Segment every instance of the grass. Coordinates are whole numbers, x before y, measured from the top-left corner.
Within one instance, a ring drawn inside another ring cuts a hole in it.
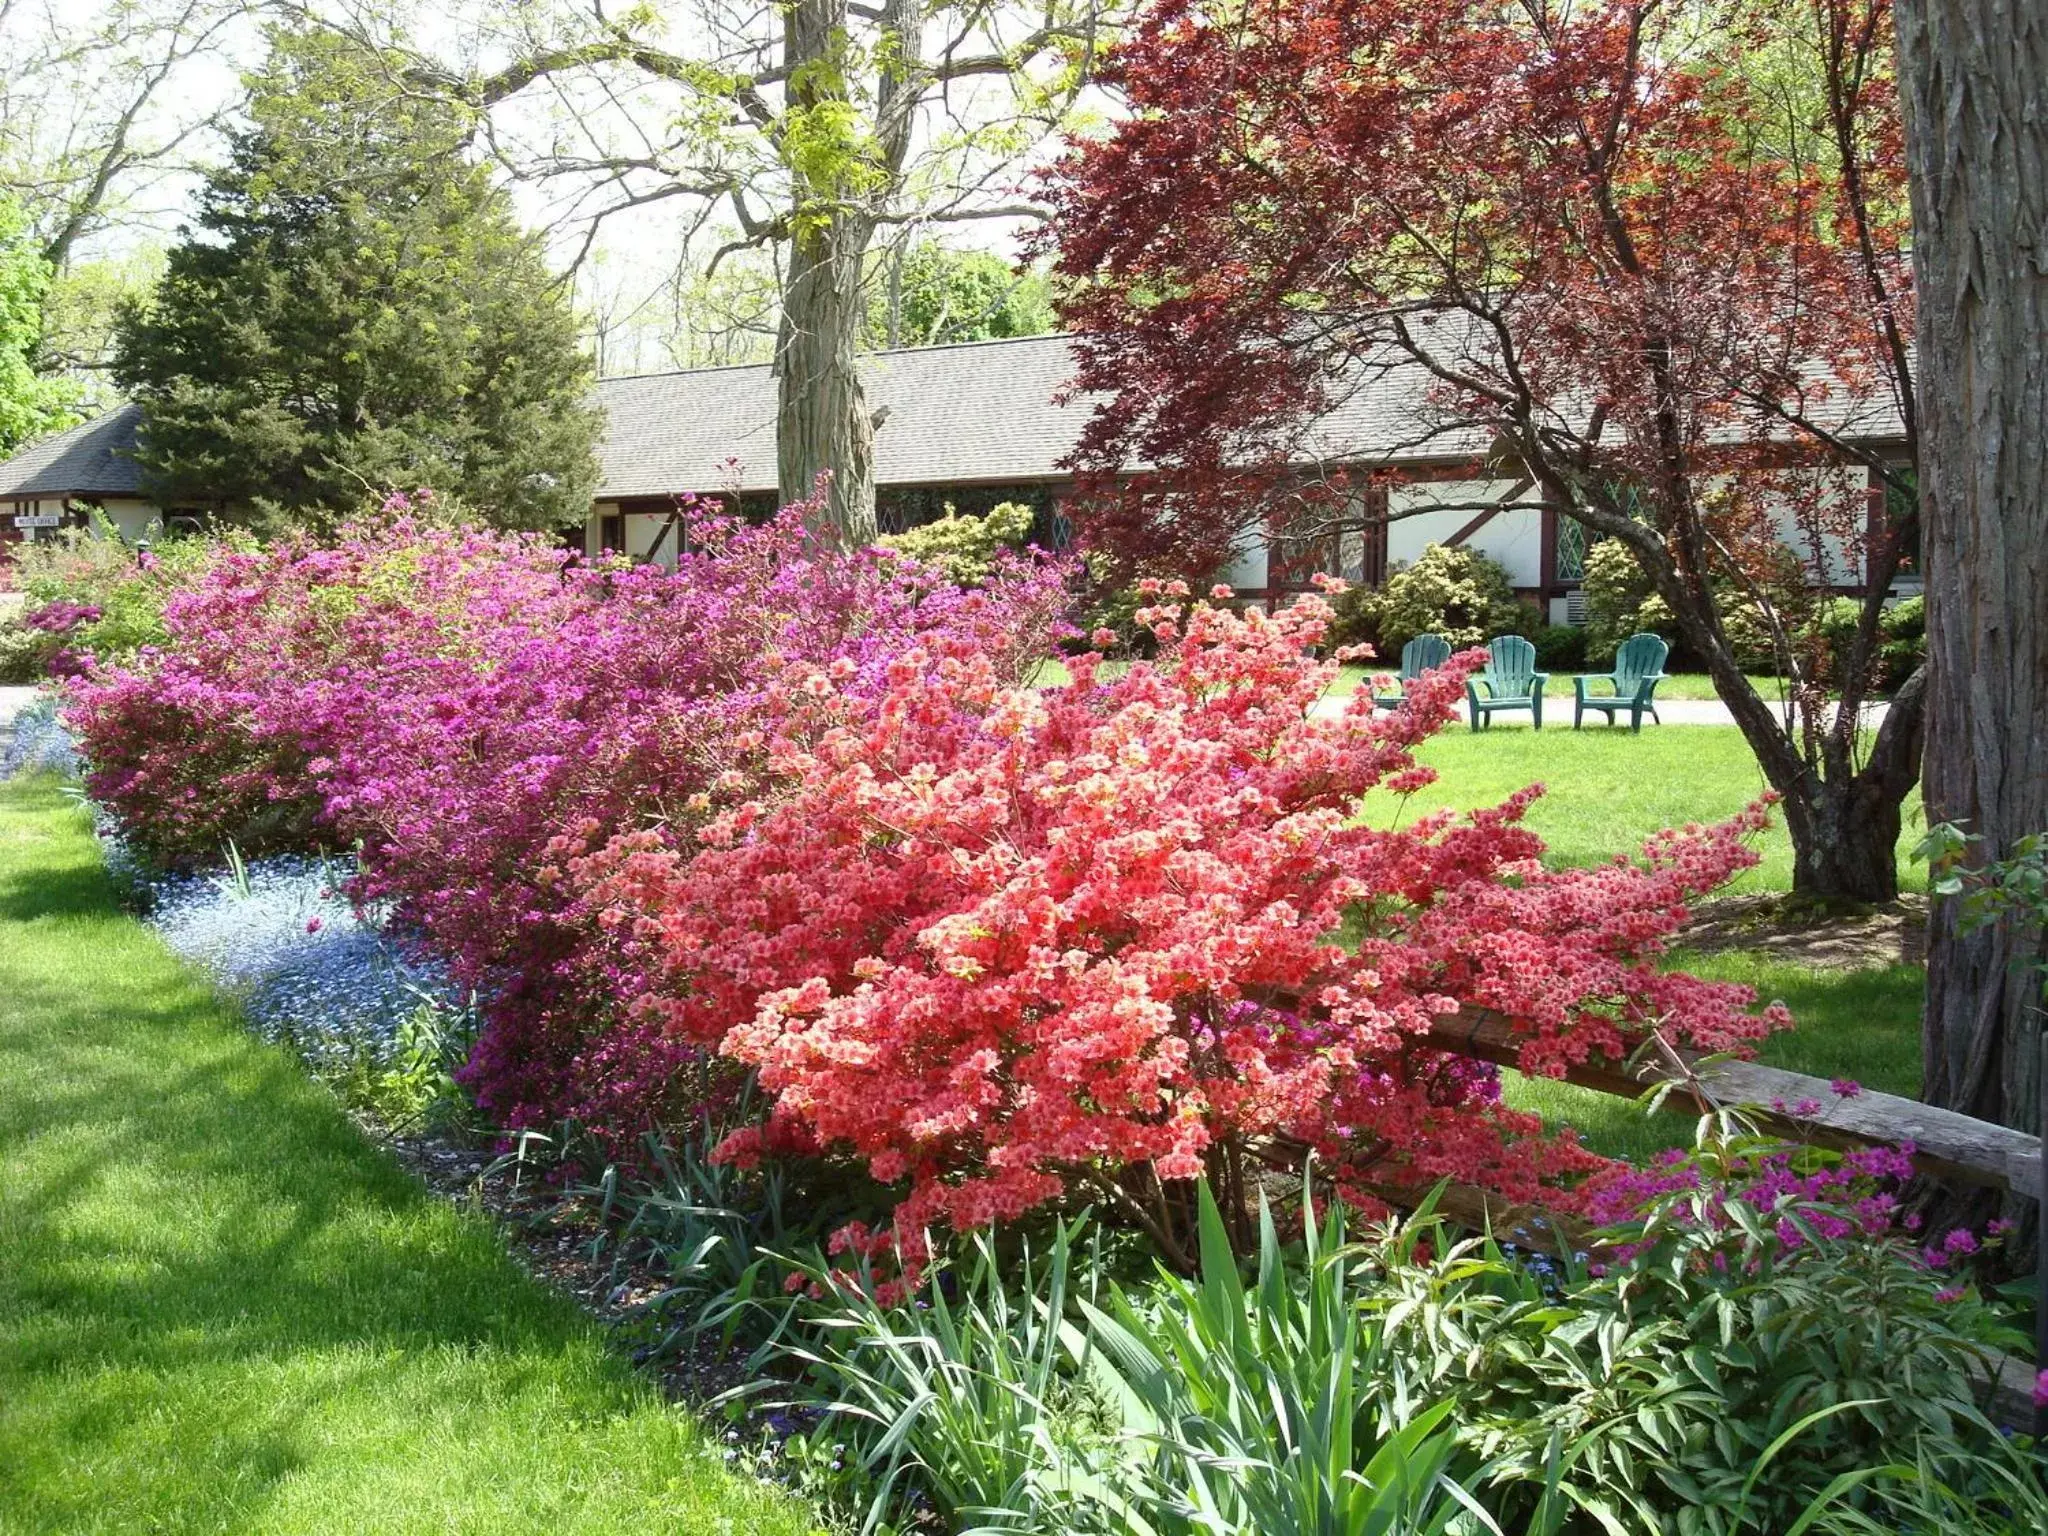
[[[1702,977],[1751,984],[1763,1000],[1780,999],[1791,1009],[1796,1027],[1767,1041],[1758,1054],[1764,1063],[1822,1078],[1847,1077],[1877,1091],[1917,1097],[1920,1085],[1920,1026],[1924,970],[1905,964],[1831,971],[1733,951],[1678,958],[1680,967]],[[1550,1124],[1574,1126],[1590,1146],[1608,1155],[1639,1161],[1666,1147],[1691,1145],[1693,1119],[1670,1111],[1650,1115],[1631,1100],[1509,1072],[1504,1075],[1503,1096],[1514,1107],[1541,1114]]]
[[[1546,792],[1530,811],[1526,824],[1545,839],[1556,865],[1585,865],[1639,849],[1645,837],[1662,828],[1723,819],[1737,812],[1768,788],[1752,753],[1734,727],[1694,726],[1646,727],[1639,736],[1626,730],[1532,730],[1503,721],[1482,734],[1454,726],[1426,743],[1419,756],[1439,771],[1440,781],[1402,803],[1377,794],[1366,801],[1367,815],[1385,824],[1438,808],[1465,810],[1496,804],[1529,783],[1544,783]],[[1790,890],[1793,849],[1780,823],[1758,842],[1762,864],[1738,877],[1729,890],[1738,893]],[[1918,800],[1913,801],[1897,846],[1902,869],[1921,831],[1914,824]]]
[[[0,1532],[743,1532],[774,1536],[813,1528],[793,1500],[729,1473],[694,1421],[659,1402],[570,1303],[524,1275],[487,1221],[439,1202],[366,1141],[292,1059],[260,1043],[140,925],[120,913],[81,815],[49,781],[0,785],[0,1505]]]

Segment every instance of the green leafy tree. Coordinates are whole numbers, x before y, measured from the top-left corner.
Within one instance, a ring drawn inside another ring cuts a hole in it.
[[[34,364],[42,331],[42,315],[51,277],[51,266],[38,250],[18,205],[0,196],[0,456],[13,451],[19,444],[69,423],[73,418],[67,410],[75,392],[66,382],[38,375]]]
[[[595,481],[594,447],[601,421],[587,402],[592,368],[577,344],[577,324],[534,239],[517,228],[505,196],[465,151],[474,120],[448,101],[407,90],[387,61],[330,34],[280,34],[266,68],[251,80],[250,122],[204,193],[198,224],[172,252],[151,303],[128,305],[118,326],[115,373],[146,411],[141,459],[165,500],[210,500],[290,519],[343,511],[376,490],[427,485],[453,493],[501,525],[544,528],[582,519]]]
[[[1028,270],[1021,272],[992,252],[955,250],[935,242],[927,241],[881,254],[874,262],[869,285],[868,343],[874,347],[922,346],[1029,336],[1050,332],[1056,325],[1050,286],[1042,274]]]

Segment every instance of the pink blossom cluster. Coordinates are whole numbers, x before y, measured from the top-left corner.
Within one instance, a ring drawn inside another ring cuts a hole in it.
[[[1616,1166],[1590,1185],[1586,1214],[1598,1224],[1625,1225],[1663,1197],[1681,1192],[1698,1196],[1704,1219],[1725,1226],[1724,1207],[1735,1201],[1761,1213],[1782,1212],[1775,1231],[1785,1249],[1797,1248],[1805,1241],[1800,1222],[1825,1239],[1885,1235],[1917,1225],[1917,1218],[1902,1213],[1897,1191],[1914,1173],[1912,1143],[1860,1148],[1832,1157],[1817,1156],[1809,1149],[1767,1145],[1704,1163],[1682,1149],[1670,1149],[1643,1170]],[[1961,1238],[1949,1252],[1960,1258],[1971,1235],[1958,1228]]]
[[[58,600],[35,607],[23,615],[21,621],[24,627],[57,635],[67,634],[79,627],[97,622],[102,616],[102,610],[98,605],[67,600]]]
[[[1062,688],[1011,687],[984,655],[940,631],[898,654],[878,698],[852,692],[838,667],[791,666],[775,681],[757,727],[724,743],[761,768],[718,778],[693,843],[649,830],[562,840],[560,874],[614,938],[604,962],[632,993],[620,1027],[636,1041],[694,1042],[755,1069],[773,1105],[766,1121],[727,1140],[728,1159],[799,1150],[849,1154],[904,1192],[892,1238],[914,1269],[928,1228],[1004,1221],[1079,1186],[1117,1200],[1133,1175],[1171,1181],[1219,1170],[1221,1157],[1299,1164],[1312,1151],[1355,1201],[1448,1178],[1569,1207],[1600,1158],[1501,1105],[1491,1073],[1428,1040],[1434,1022],[1465,1005],[1498,1010],[1522,1030],[1522,1068],[1556,1076],[1587,1054],[1624,1055],[1652,1027],[1696,1050],[1738,1050],[1787,1020],[1742,988],[1660,971],[1657,960],[1689,901],[1755,861],[1742,838],[1761,824],[1762,807],[1723,827],[1660,834],[1639,863],[1550,871],[1521,819],[1537,788],[1467,818],[1427,815],[1395,830],[1360,820],[1361,797],[1417,789],[1433,777],[1413,749],[1455,715],[1476,651],[1417,681],[1403,710],[1377,713],[1363,691],[1336,712],[1317,708],[1337,665],[1315,659],[1331,610],[1315,597],[1273,615],[1176,600],[1140,613],[1163,644],[1160,659],[1110,679],[1085,655]]]
[[[1116,1202],[1197,1175],[1315,1157],[1359,1204],[1449,1178],[1574,1209],[1603,1160],[1500,1103],[1496,1072],[1433,1039],[1433,1024],[1466,1006],[1515,1020],[1524,1071],[1558,1076],[1587,1055],[1624,1056],[1652,1030],[1702,1052],[1740,1049],[1787,1021],[1740,988],[1661,971],[1658,959],[1691,900],[1750,864],[1761,805],[1725,826],[1660,833],[1637,861],[1551,871],[1522,819],[1537,786],[1490,810],[1374,826],[1360,802],[1427,784],[1414,749],[1455,716],[1476,651],[1413,684],[1403,710],[1376,713],[1366,692],[1328,709],[1327,603],[1240,614],[1170,583],[1143,613],[1161,656],[1113,678],[1088,654],[1050,691],[1024,685],[1057,631],[1067,572],[1051,562],[1012,561],[982,590],[960,590],[894,557],[816,547],[801,507],[758,529],[703,516],[679,568],[581,563],[536,539],[428,526],[402,503],[323,542],[221,551],[165,607],[169,644],[81,681],[70,713],[92,760],[91,788],[148,848],[173,860],[309,841],[358,850],[353,896],[441,954],[483,997],[488,1025],[466,1072],[479,1101],[509,1127],[573,1116],[618,1148],[695,1112],[744,1068],[757,1075],[770,1109],[721,1148],[733,1160],[793,1152],[850,1157],[903,1194],[890,1231],[847,1230],[837,1251],[920,1261],[927,1228],[1003,1221],[1079,1187]]]
[[[589,1112],[620,1142],[631,1144],[688,1062],[656,1040],[631,1062],[601,1059],[625,1044],[605,1035],[586,1062],[585,1037],[615,1010],[616,985],[581,957],[597,932],[549,875],[551,841],[639,832],[659,842],[687,837],[703,797],[752,760],[733,746],[766,711],[787,668],[828,666],[850,691],[878,691],[890,657],[936,631],[1013,680],[1050,651],[1066,599],[1066,570],[1054,562],[1013,559],[982,590],[955,589],[895,557],[819,547],[799,505],[760,529],[691,509],[691,547],[672,574],[655,565],[585,564],[540,538],[428,526],[403,499],[324,542],[299,536],[266,549],[223,549],[164,608],[170,644],[75,684],[70,716],[91,761],[90,788],[152,853],[173,861],[209,861],[233,838],[245,853],[307,843],[360,851],[352,896],[390,911],[396,928],[434,948],[485,998],[489,1026],[469,1070],[479,1099],[511,1125]]]

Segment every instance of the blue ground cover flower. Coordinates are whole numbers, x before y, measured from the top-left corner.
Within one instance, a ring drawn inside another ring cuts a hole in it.
[[[54,696],[45,695],[37,698],[15,716],[11,736],[0,754],[0,780],[31,772],[48,771],[67,778],[79,777],[81,769],[74,739],[58,719],[59,702]]]
[[[402,1025],[423,1007],[452,1013],[464,1001],[438,964],[399,951],[379,928],[380,913],[358,913],[342,891],[352,871],[348,863],[281,854],[214,874],[142,875],[147,920],[179,955],[207,970],[225,990],[239,999],[259,1034],[295,1045],[316,1067],[338,1069],[357,1059],[387,1060],[396,1048]]]

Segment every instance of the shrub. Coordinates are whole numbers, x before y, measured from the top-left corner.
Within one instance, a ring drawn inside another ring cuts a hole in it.
[[[1676,640],[1676,626],[1668,607],[1652,590],[1651,582],[1626,544],[1614,537],[1590,544],[1584,557],[1583,592],[1585,608],[1585,655],[1591,663],[1610,664],[1621,643],[1637,632],[1657,633],[1668,641]]]
[[[1332,614],[1325,642],[1331,651],[1363,645],[1371,647],[1377,656],[1385,657],[1386,647],[1380,632],[1377,603],[1379,594],[1374,588],[1350,587],[1329,597]],[[1397,657],[1399,647],[1393,647]]]
[[[1386,1330],[1385,1356],[1402,1364],[1387,1391],[1421,1401],[1455,1398],[1459,1438],[1486,1467],[1486,1501],[1508,1530],[1558,1483],[1572,1507],[1626,1515],[1626,1528],[1673,1535],[1791,1530],[1836,1481],[1893,1463],[1899,1447],[1953,1439],[1976,1419],[1973,1374],[2019,1341],[1964,1281],[1931,1265],[1902,1232],[1888,1187],[1910,1172],[1910,1159],[1886,1150],[1839,1159],[1810,1150],[1735,1139],[1624,1182],[1628,1222],[1589,1237],[1608,1262],[1551,1264],[1512,1258],[1488,1241],[1454,1242],[1448,1232],[1414,1224],[1367,1260],[1384,1277],[1366,1310]],[[1431,1263],[1415,1262],[1417,1245],[1433,1251]]]
[[[583,568],[539,538],[418,524],[402,501],[389,514],[350,524],[332,545],[297,536],[266,550],[225,551],[164,609],[169,645],[128,668],[104,668],[77,688],[72,714],[93,762],[89,785],[154,857],[204,863],[231,839],[246,850],[362,845],[356,899],[391,904],[395,924],[443,953],[464,985],[485,989],[489,1019],[468,1077],[486,1106],[509,1124],[546,1123],[582,1111],[627,1147],[661,1110],[686,1052],[650,1039],[632,1059],[584,1061],[576,1093],[564,1087],[588,1018],[608,1018],[613,990],[600,977],[578,992],[575,956],[591,936],[554,876],[550,842],[651,826],[678,837],[693,823],[692,800],[735,764],[726,746],[770,706],[768,683],[790,665],[834,663],[854,691],[878,689],[891,659],[920,635],[942,627],[1012,679],[1040,661],[1064,597],[1064,568],[1002,557],[986,590],[964,592],[899,559],[870,551],[834,555],[812,549],[799,508],[761,529],[704,519],[700,544],[672,576],[655,566]]]
[[[60,651],[125,665],[145,646],[161,646],[169,640],[162,618],[165,602],[196,580],[208,564],[226,548],[253,548],[244,534],[227,541],[195,536],[167,536],[146,551],[126,542],[104,514],[96,514],[91,532],[68,530],[61,538],[23,547],[17,556],[21,583],[28,604],[23,622],[36,622],[56,639],[45,643],[43,664]]]
[[[26,686],[41,682],[46,674],[46,662],[56,647],[49,635],[18,623],[0,623],[0,686]]]
[[[1884,691],[1896,690],[1925,658],[1925,598],[1915,596],[1887,607],[1880,616],[1874,685]],[[1821,604],[1811,627],[1820,644],[1817,648],[1824,670],[1822,680],[1839,685],[1841,659],[1850,653],[1864,604],[1856,598],[1840,597]]]
[[[1182,1262],[1192,1249],[1185,1181],[1207,1169],[1227,1191],[1245,1191],[1251,1162],[1281,1146],[1315,1149],[1355,1199],[1448,1176],[1571,1204],[1573,1179],[1598,1161],[1500,1105],[1492,1072],[1419,1042],[1447,998],[1479,1003],[1530,1022],[1523,1065],[1547,1073],[1593,1049],[1623,1057],[1650,1017],[1710,1050],[1757,1037],[1783,1018],[1748,1014],[1748,993],[1660,972],[1653,954],[1684,901],[1753,861],[1739,836],[1760,821],[1656,840],[1647,869],[1540,871],[1540,842],[1517,824],[1534,789],[1465,824],[1447,813],[1386,831],[1356,821],[1360,795],[1427,783],[1412,749],[1455,715],[1474,657],[1437,671],[1398,712],[1315,712],[1336,665],[1313,660],[1329,610],[1314,596],[1274,615],[1170,604],[1148,611],[1163,657],[1106,681],[1084,659],[1066,688],[1005,690],[983,660],[932,641],[899,657],[878,700],[845,697],[829,673],[794,668],[781,686],[767,738],[730,741],[728,762],[767,761],[770,786],[722,793],[694,851],[644,832],[567,861],[569,880],[620,944],[604,964],[639,987],[620,1037],[699,1042],[755,1070],[774,1105],[766,1128],[731,1138],[725,1156],[798,1149],[850,1155],[903,1194],[894,1234],[915,1262],[927,1226],[983,1226],[1084,1188],[1112,1201]],[[1327,941],[1349,924],[1355,951]]]
[[[1371,599],[1359,599],[1360,609],[1368,609],[1379,647],[1393,653],[1413,637],[1424,632],[1440,634],[1456,649],[1472,647],[1500,634],[1529,632],[1541,620],[1532,607],[1514,597],[1505,569],[1475,549],[1432,544],[1411,564],[1392,573]]]
[[[1031,530],[1035,514],[1029,506],[1017,503],[1000,503],[983,516],[958,515],[949,504],[944,517],[898,534],[884,535],[876,541],[880,547],[900,553],[960,587],[983,587],[990,581],[999,551],[1021,551]]]
[[[1535,645],[1538,666],[1544,670],[1560,673],[1584,672],[1587,668],[1589,648],[1587,631],[1581,627],[1569,625],[1543,625],[1530,637]]]

